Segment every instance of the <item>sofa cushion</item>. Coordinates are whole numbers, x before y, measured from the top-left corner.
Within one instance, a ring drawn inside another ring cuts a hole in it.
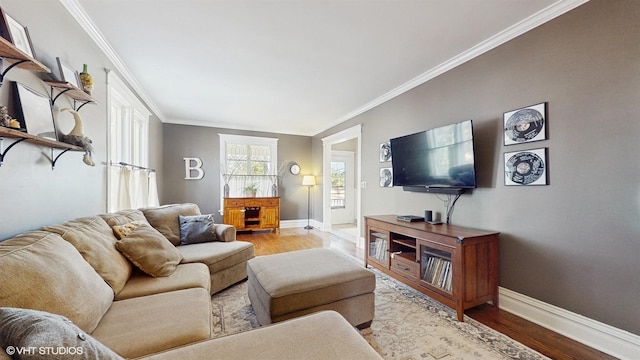
[[[317,360],[338,359],[379,360],[383,359],[356,330],[339,314],[333,311],[325,311],[233,335],[208,340],[143,357],[147,360],[178,359],[216,359],[235,360],[256,359],[267,360],[294,359]]]
[[[91,335],[99,341],[125,358],[132,358],[210,338],[212,321],[211,300],[209,292],[201,288],[195,288],[168,292],[142,297],[116,301]],[[215,356],[214,352],[208,357]]]
[[[141,209],[149,224],[156,229],[167,238],[170,242],[176,246],[180,244],[180,231],[179,216],[181,215],[185,216],[200,215],[200,209],[196,204],[188,203],[183,204],[176,204],[166,205],[158,207]]]
[[[56,233],[60,235],[77,249],[84,258],[111,287],[116,295],[124,286],[131,274],[132,268],[131,264],[116,248],[115,244],[117,240],[110,226],[99,216],[81,218],[67,222],[61,225],[47,226],[43,230]]]
[[[212,213],[205,215],[199,215],[187,216],[179,215],[180,235],[180,245],[184,245],[216,241],[216,235],[215,226]]]
[[[182,256],[170,242],[156,230],[146,223],[142,223],[130,233],[130,234],[116,243],[116,247],[134,264],[141,270],[147,274],[155,277],[168,276],[172,274],[182,259]]]
[[[67,318],[60,315],[36,310],[6,307],[1,307],[0,312],[0,346],[4,349],[11,347],[15,349],[30,349],[26,356],[30,359],[51,359],[52,355],[47,352],[49,348],[62,358],[101,359],[123,359],[111,350],[80,329]]]
[[[152,277],[139,270],[135,271],[123,289],[116,296],[116,300],[120,300],[160,293],[191,288],[203,288],[209,292],[211,285],[211,278],[208,267],[201,263],[193,263],[191,264],[179,264],[174,273],[166,277]]]
[[[104,219],[109,226],[113,227],[113,226],[126,224],[134,221],[138,221],[147,222],[146,218],[143,213],[139,210],[135,209],[131,209],[127,210],[122,210],[117,212],[98,215]]]
[[[67,317],[85,331],[90,332],[94,329],[111,304],[114,296],[113,290],[82,257],[76,248],[57,234],[43,231],[31,231],[0,243],[0,269],[4,269],[0,274],[0,307],[14,307],[35,309],[59,314]]]
[[[231,242],[217,242],[194,244],[184,246],[180,246],[176,248],[183,256],[183,263],[193,263],[197,262],[206,264],[209,267],[211,275],[240,263],[245,264],[248,260],[253,258],[255,254],[253,244],[249,242],[239,241],[233,241]]]

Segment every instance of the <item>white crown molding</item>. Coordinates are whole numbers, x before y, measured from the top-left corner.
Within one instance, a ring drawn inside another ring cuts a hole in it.
[[[60,2],[102,51],[109,60],[114,64],[115,68],[123,78],[123,80],[131,86],[135,92],[157,117],[164,122],[164,115],[151,99],[121,58],[115,51],[79,3],[75,0],[59,0]]]
[[[589,1],[590,0],[559,0],[553,4],[484,41],[407,82],[366,104],[361,107],[326,125],[315,134],[318,134],[355,117],[384,103],[440,75],[501,45],[547,22]]]
[[[500,308],[586,345],[621,359],[637,359],[637,355],[640,354],[640,336],[628,332],[535,299],[505,288],[499,287],[499,298]]]

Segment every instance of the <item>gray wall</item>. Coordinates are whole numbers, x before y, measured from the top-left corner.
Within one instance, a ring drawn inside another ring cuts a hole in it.
[[[288,220],[307,219],[307,189],[301,186],[302,175],[311,174],[311,137],[303,136],[243,131],[206,127],[169,124],[164,124],[164,187],[163,198],[165,203],[192,202],[198,204],[203,213],[212,213],[216,215],[216,221],[221,222],[221,218],[219,213],[220,207],[219,133],[228,134],[274,138],[278,138],[278,166],[294,161],[300,165],[302,173],[298,176],[292,175],[286,168],[279,180],[279,195],[281,199],[281,220]],[[197,157],[203,161],[204,178],[200,180],[185,180],[184,157]]]
[[[640,163],[637,158],[640,153],[640,1],[594,0],[570,12],[335,128],[314,137],[314,164],[321,166],[322,153],[321,138],[358,123],[363,124],[362,179],[370,184],[362,193],[362,215],[411,213],[420,215],[426,208],[444,212],[444,205],[435,195],[405,192],[398,188],[387,189],[376,187],[380,165],[377,156],[378,144],[390,138],[473,118],[479,187],[459,200],[452,218],[453,224],[501,231],[500,286],[640,335],[640,275]],[[503,112],[548,101],[548,141],[503,147],[501,129]],[[505,187],[503,171],[503,152],[548,147],[550,186]]]
[[[107,127],[106,74],[104,69],[114,67],[58,1],[39,1],[5,0],[0,2],[1,7],[28,28],[35,50],[36,58],[52,70],[54,75],[35,73],[20,69],[13,69],[9,71],[0,90],[0,105],[13,104],[10,81],[18,81],[45,95],[50,94],[50,88],[39,80],[58,75],[56,57],[60,57],[68,65],[81,71],[83,63],[87,63],[95,83],[93,96],[99,104],[84,106],[80,112],[85,124],[84,133],[93,140],[95,167],[86,166],[82,161],[82,152],[69,152],[61,156],[56,165],[56,169],[52,171],[51,164],[44,155],[51,156],[48,148],[22,143],[15,146],[8,152],[0,171],[0,240],[25,231],[82,216],[97,214],[106,211],[106,137]],[[151,124],[152,134],[150,151],[152,155],[151,166],[159,169],[158,178],[162,178],[158,156],[162,157],[161,126],[157,118],[153,118]],[[60,115],[59,108],[71,107],[72,103],[63,96],[56,101],[54,115],[60,123],[63,131],[68,132],[73,126],[73,119],[67,112]],[[4,139],[3,151],[14,140]]]

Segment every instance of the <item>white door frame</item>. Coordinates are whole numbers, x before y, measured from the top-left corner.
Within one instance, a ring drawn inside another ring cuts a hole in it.
[[[330,199],[331,187],[331,181],[327,180],[331,178],[331,161],[332,145],[356,138],[357,139],[356,174],[356,183],[361,185],[361,160],[362,156],[361,145],[361,124],[360,124],[326,137],[322,139],[323,143],[323,180],[323,207],[323,226],[325,231],[332,231],[331,218],[331,203]],[[361,233],[361,186],[356,187],[355,201],[357,234]],[[364,248],[364,239],[358,235],[357,247]]]

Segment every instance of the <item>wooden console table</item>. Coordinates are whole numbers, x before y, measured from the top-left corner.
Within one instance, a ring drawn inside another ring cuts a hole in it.
[[[223,211],[223,223],[235,226],[237,230],[253,230],[268,229],[279,230],[280,224],[280,197],[256,197],[254,198],[224,198]]]

